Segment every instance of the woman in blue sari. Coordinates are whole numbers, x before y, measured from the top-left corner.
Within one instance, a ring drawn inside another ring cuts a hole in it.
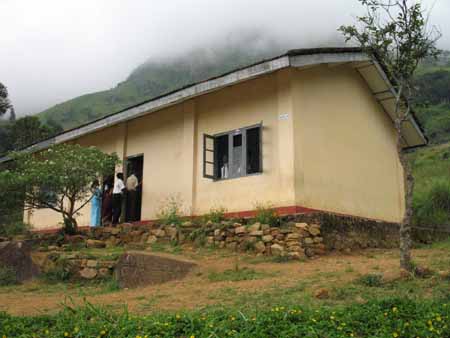
[[[95,180],[92,184],[91,188],[93,193],[93,195],[91,201],[91,217],[90,226],[92,227],[96,227],[100,226],[101,218],[101,198],[102,194],[101,190],[99,186],[99,181]]]

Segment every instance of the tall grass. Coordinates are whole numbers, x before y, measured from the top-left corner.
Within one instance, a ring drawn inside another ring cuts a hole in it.
[[[414,199],[415,223],[423,225],[450,225],[450,179],[442,178],[436,178],[431,181],[427,189],[415,194]]]

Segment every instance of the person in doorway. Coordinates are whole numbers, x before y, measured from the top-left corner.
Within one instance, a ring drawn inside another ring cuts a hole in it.
[[[113,182],[113,178],[112,176],[105,180],[103,189],[102,210],[102,225],[106,226],[107,225],[111,225],[112,219],[112,200]]]
[[[93,194],[91,201],[91,215],[90,226],[92,227],[96,227],[100,226],[101,216],[101,200],[102,194],[101,190],[99,186],[99,182],[100,181],[96,180],[92,183],[91,189]]]
[[[120,218],[122,206],[122,197],[125,190],[125,186],[123,180],[123,174],[121,173],[117,173],[116,178],[114,184],[112,199],[113,216],[112,225],[114,226],[118,224]]]
[[[139,185],[138,179],[137,178],[134,172],[131,172],[131,175],[127,178],[126,182],[127,200],[127,210],[128,214],[126,215],[128,220],[128,221],[133,222],[137,221],[137,191],[136,191]]]

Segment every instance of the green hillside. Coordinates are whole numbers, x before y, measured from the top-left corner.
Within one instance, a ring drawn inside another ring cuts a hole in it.
[[[261,47],[253,47],[250,42],[250,46],[238,45],[217,48],[196,50],[181,57],[172,58],[164,61],[149,61],[136,68],[125,81],[120,83],[113,89],[81,96],[57,105],[40,113],[39,117],[45,122],[52,121],[61,125],[66,129],[71,128],[107,115],[189,84],[203,80],[261,60],[279,54],[281,49],[273,44],[268,43]]]

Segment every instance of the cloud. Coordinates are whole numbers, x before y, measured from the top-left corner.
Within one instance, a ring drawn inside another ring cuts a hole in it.
[[[350,23],[360,10],[357,0],[281,0],[277,1],[259,0],[165,0],[66,0],[62,1],[48,0],[33,1],[19,0],[1,0],[0,5],[0,45],[1,51],[0,80],[8,86],[12,100],[19,114],[36,113],[59,102],[90,92],[107,89],[124,80],[134,68],[149,58],[160,59],[172,56],[178,56],[197,47],[206,47],[219,44],[228,39],[237,39],[246,32],[255,32],[288,48],[333,45],[341,43],[340,37],[335,28],[344,23]],[[445,0],[438,0],[433,11],[432,22],[437,24],[445,34],[450,30],[445,24],[450,14],[450,4]],[[441,45],[450,49],[450,39],[445,35]],[[430,7],[435,0],[427,0],[426,5]]]

